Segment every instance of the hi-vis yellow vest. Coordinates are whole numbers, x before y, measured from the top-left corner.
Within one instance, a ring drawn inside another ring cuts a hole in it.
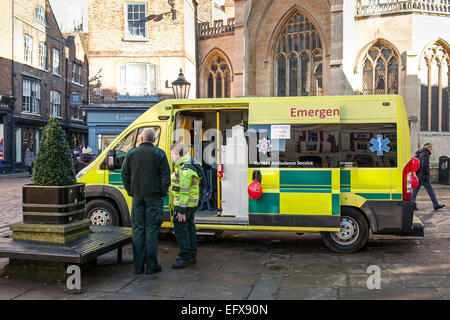
[[[190,208],[198,206],[199,202],[200,192],[199,184],[200,186],[200,177],[195,168],[192,162],[192,160],[189,154],[186,154],[175,163],[175,168],[174,172],[171,177],[172,188],[171,188],[174,201],[174,206],[182,208]]]

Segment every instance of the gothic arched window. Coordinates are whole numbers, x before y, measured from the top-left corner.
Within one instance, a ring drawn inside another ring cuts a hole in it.
[[[378,40],[367,52],[363,60],[363,94],[398,94],[399,90],[399,58],[396,54],[393,48]]]
[[[450,82],[449,65],[450,67],[450,56],[449,51],[443,44],[438,41],[425,50],[421,63],[420,75],[421,83],[421,98],[420,109],[421,115],[420,126],[422,131],[449,131],[449,114],[450,110],[449,101],[450,100],[448,87]]]
[[[307,18],[298,12],[289,20],[283,28],[276,45],[275,60],[275,68],[276,86],[275,91],[277,96],[297,96],[322,95],[322,45],[319,34],[312,22]]]
[[[207,87],[207,98],[227,98],[231,97],[231,72],[230,67],[227,62],[220,54],[216,54],[210,59],[206,69]]]

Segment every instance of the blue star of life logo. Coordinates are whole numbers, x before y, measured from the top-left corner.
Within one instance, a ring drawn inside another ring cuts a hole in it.
[[[383,154],[383,152],[387,152],[391,149],[390,148],[388,145],[390,142],[391,141],[387,138],[383,139],[383,136],[381,135],[377,135],[377,139],[372,138],[370,142],[374,146],[370,147],[371,152],[375,152],[376,151],[378,156],[382,156]]]

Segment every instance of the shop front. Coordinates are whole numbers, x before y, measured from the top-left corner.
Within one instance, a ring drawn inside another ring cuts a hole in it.
[[[84,146],[88,145],[88,128],[86,124],[81,120],[74,120],[64,123],[63,128],[65,131],[67,140],[71,149],[73,149],[79,146]]]
[[[98,155],[126,128],[152,106],[121,105],[113,104],[111,105],[99,105],[82,108],[87,112],[87,123],[89,132],[88,137],[88,146],[92,148],[93,154]]]
[[[10,97],[0,96],[0,174],[9,173],[13,170],[13,130],[12,111],[12,106],[14,103],[14,99]]]
[[[25,170],[24,163],[25,156],[28,149],[36,156],[39,149],[40,142],[42,137],[42,133],[43,127],[48,123],[42,120],[35,120],[20,118],[16,118],[14,132],[15,157],[14,162],[14,172],[20,172]]]

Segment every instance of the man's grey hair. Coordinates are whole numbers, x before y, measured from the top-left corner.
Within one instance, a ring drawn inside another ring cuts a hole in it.
[[[141,135],[144,141],[148,141],[153,143],[155,139],[156,134],[154,130],[155,129],[149,128],[145,128],[147,129],[144,129]]]

